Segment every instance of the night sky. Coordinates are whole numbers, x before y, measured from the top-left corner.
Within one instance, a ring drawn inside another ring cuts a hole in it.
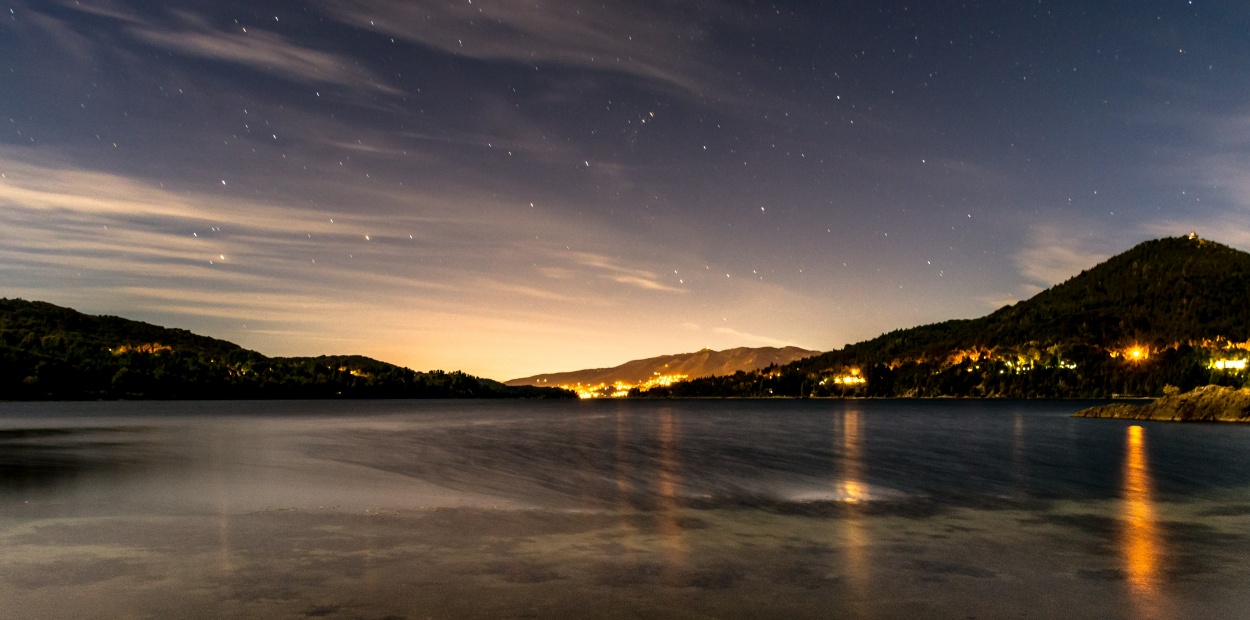
[[[307,2],[41,0],[0,3],[0,293],[184,328],[274,355],[363,354],[417,369],[457,369],[494,378],[617,364],[630,359],[709,348],[791,344],[824,351],[905,326],[978,316],[1031,295],[1145,239],[1189,233],[1250,250],[1250,3],[1199,0],[1111,2],[661,2],[313,0]]]

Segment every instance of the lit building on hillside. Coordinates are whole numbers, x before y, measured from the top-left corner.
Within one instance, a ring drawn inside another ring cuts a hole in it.
[[[1245,370],[1247,366],[1247,359],[1227,359],[1225,360],[1217,360],[1213,361],[1211,367],[1215,369],[1224,370],[1237,370],[1235,371]]]
[[[821,380],[820,384],[825,385],[831,380],[833,384],[846,387],[863,385],[867,383],[866,378],[862,376],[860,368],[848,368],[843,372],[832,377]]]

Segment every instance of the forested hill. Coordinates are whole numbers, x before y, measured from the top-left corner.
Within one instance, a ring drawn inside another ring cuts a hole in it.
[[[54,304],[0,298],[0,400],[59,399],[122,399],[363,398],[466,398],[573,397],[574,393],[551,388],[515,387],[457,372],[418,372],[361,356],[324,356],[312,358],[270,358],[226,341],[200,336],[181,329],[172,329],[111,316],[90,316]]]
[[[1115,395],[1159,395],[1166,384],[1188,389],[1210,383],[1240,386],[1246,379],[1242,364],[1250,347],[1250,254],[1194,236],[1147,241],[1031,298],[977,319],[948,321],[894,332],[787,365],[750,373],[673,385],[668,391],[654,390],[650,395],[791,395],[1093,397]]]
[[[754,370],[768,366],[787,363],[819,353],[791,346],[781,347],[736,348],[720,351],[705,349],[695,352],[660,356],[632,361],[610,368],[589,369],[539,375],[507,381],[507,385],[559,385],[593,389],[598,385],[610,391],[616,385],[644,385],[648,383],[665,383],[682,378],[729,374],[741,370]]]

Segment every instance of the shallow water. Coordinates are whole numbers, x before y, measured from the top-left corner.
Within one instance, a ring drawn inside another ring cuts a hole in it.
[[[0,617],[649,618],[769,617],[914,618],[1228,618],[1250,614],[1250,427],[1140,423],[1070,418],[1080,402],[900,401],[324,402],[0,404]]]

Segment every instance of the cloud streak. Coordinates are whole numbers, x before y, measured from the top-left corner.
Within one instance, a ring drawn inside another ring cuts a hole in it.
[[[572,255],[574,263],[589,268],[598,275],[597,276],[614,282],[647,290],[672,293],[684,293],[684,290],[661,282],[655,273],[648,270],[634,268],[622,265],[617,259],[602,255],[588,252],[577,252]]]
[[[712,77],[721,72],[713,65],[705,63],[707,31],[697,19],[675,20],[671,11],[658,11],[642,3],[604,3],[589,5],[571,0],[553,0],[540,3],[452,3],[428,0],[334,0],[326,4],[331,12],[345,22],[460,56],[529,65],[570,67],[630,75],[668,85],[694,95],[706,94],[715,86]],[[722,17],[730,11],[723,7],[712,7],[708,12]]]
[[[151,45],[180,54],[234,64],[280,78],[313,84],[325,83],[395,95],[402,92],[346,59],[330,53],[306,48],[277,34],[256,28],[249,29],[241,27],[238,32],[215,29],[192,16],[184,15],[182,28],[166,28],[149,25],[134,27],[131,31],[137,39]]]
[[[1110,255],[1103,249],[1096,249],[1092,241],[1077,234],[1072,230],[1055,226],[1042,225],[1033,227],[1025,246],[1014,257],[1015,264],[1021,275],[1034,285],[1044,288],[1055,285],[1072,277],[1106,259]]]
[[[792,342],[755,334],[748,333],[725,327],[718,327],[711,330],[716,333],[729,336],[739,341],[743,341],[754,345],[771,346],[777,347],[798,346]]]
[[[540,211],[489,204],[483,196],[467,210],[464,193],[459,200],[382,187],[358,196],[372,207],[328,218],[324,207],[261,203],[226,193],[170,191],[129,177],[60,166],[51,152],[30,162],[0,151],[0,274],[8,296],[20,296],[173,325],[233,340],[271,355],[322,353],[324,342],[362,342],[357,352],[416,367],[458,367],[489,375],[508,376],[520,370],[604,352],[591,346],[604,321],[617,321],[631,307],[629,289],[666,294],[683,292],[660,281],[654,271],[597,253],[528,248],[529,230],[548,231],[554,222]],[[563,264],[567,277],[549,278],[530,263]],[[580,234],[613,247],[622,241],[589,229]],[[415,200],[427,206],[417,210],[403,208]],[[552,346],[552,339],[582,344]],[[490,245],[493,255],[483,256],[480,248]]]

